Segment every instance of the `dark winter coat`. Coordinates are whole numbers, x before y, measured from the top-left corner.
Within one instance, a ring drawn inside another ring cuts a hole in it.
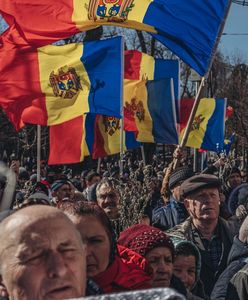
[[[228,285],[233,276],[246,265],[245,259],[248,259],[248,245],[245,244],[238,239],[238,237],[235,237],[234,240],[232,247],[229,254],[228,261],[228,266],[220,276],[214,287],[214,288],[211,294],[211,299],[214,300],[225,300],[226,298]],[[236,299],[237,298],[233,298],[232,300]]]

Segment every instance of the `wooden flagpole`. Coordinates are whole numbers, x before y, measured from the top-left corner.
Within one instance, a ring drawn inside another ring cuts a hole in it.
[[[199,105],[200,100],[200,96],[204,85],[205,79],[207,79],[212,66],[217,49],[223,32],[225,23],[231,6],[232,1],[230,0],[229,0],[228,9],[227,7],[226,13],[222,21],[217,39],[214,48],[213,48],[211,60],[207,71],[204,77],[202,77],[200,85],[197,93],[195,99],[193,107],[183,136],[181,142],[178,146],[174,152],[173,157],[174,157],[172,161],[166,171],[166,173],[163,180],[161,191],[161,195],[163,196],[165,202],[168,197],[168,184],[170,175],[174,169],[178,166],[179,161],[178,158],[180,155],[180,149],[184,147],[186,144],[192,125],[193,121],[195,117],[195,114]]]
[[[37,181],[38,183],[41,179],[41,171],[40,167],[41,153],[41,125],[37,125]]]

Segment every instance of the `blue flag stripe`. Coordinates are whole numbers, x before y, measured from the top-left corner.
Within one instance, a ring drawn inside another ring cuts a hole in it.
[[[224,120],[225,116],[226,100],[224,99],[216,99],[215,104],[216,102],[216,106],[212,116],[210,118],[208,122],[206,130],[201,147],[203,149],[212,151],[216,151],[223,148],[224,138]]]
[[[81,60],[84,65],[89,77],[91,84],[91,88],[89,98],[90,113],[94,113],[99,114],[113,116],[120,118],[121,116],[121,101],[123,86],[123,82],[121,74],[123,74],[123,61],[122,38],[120,37],[113,38],[99,41],[92,41],[84,44],[84,52]]]
[[[152,118],[153,124],[153,133],[154,139],[156,143],[171,144],[178,144],[178,137],[176,129],[175,104],[171,84],[171,78],[166,78],[166,79],[150,81],[147,82],[148,100],[148,106],[150,114]]]

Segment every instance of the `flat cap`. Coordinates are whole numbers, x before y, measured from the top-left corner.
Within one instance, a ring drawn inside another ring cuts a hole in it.
[[[180,197],[184,198],[193,193],[194,192],[198,191],[199,189],[216,187],[220,189],[221,183],[219,179],[219,178],[213,175],[207,174],[200,174],[191,177],[185,180],[180,187]]]

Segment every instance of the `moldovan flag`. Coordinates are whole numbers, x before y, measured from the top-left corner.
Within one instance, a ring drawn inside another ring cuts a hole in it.
[[[61,46],[48,45],[37,49],[30,46],[23,37],[21,32],[17,31],[14,23],[1,37],[2,46],[0,50],[0,104],[17,130],[26,123],[45,125],[53,125],[62,123],[88,112],[111,115],[120,117],[120,105],[122,97],[122,89],[123,59],[122,38],[120,37],[98,41],[87,42],[83,44],[69,44]]]
[[[37,1],[33,0],[29,1],[19,0],[2,0],[0,3],[0,10],[1,10],[14,16],[24,32],[27,39],[37,46],[42,46],[58,40],[66,38],[80,31],[85,31],[100,25],[105,25],[120,26],[149,32],[157,39],[188,64],[202,76],[207,72],[219,36],[227,15],[232,0],[214,0],[210,1],[182,0],[92,0],[41,0]]]
[[[50,141],[49,164],[66,164],[77,163],[83,160],[85,156],[92,155],[93,159],[110,155],[115,154],[120,152],[120,119],[112,117],[103,116],[89,113],[58,125],[50,126],[49,137]],[[128,150],[140,147],[140,143],[136,141],[134,132],[123,132],[123,150]]]
[[[121,120],[115,117],[103,116],[104,115],[87,114],[85,124],[85,132],[86,134],[85,139],[88,150],[88,153],[90,153],[94,159],[101,157],[105,157],[109,155],[120,153],[121,135]],[[136,141],[135,136],[135,132],[127,132],[123,131],[123,151],[134,149],[139,147],[140,143]]]
[[[152,143],[173,144],[178,144],[178,136],[176,128],[176,118],[174,94],[173,79],[167,79],[155,80],[142,80],[138,83],[134,81],[125,82],[125,88],[124,92],[125,96],[124,119],[124,129],[126,120],[127,118],[129,123],[129,130],[137,133],[136,141]],[[132,127],[130,125],[133,118]]]
[[[187,141],[186,146],[198,149],[201,149],[218,152],[218,149],[223,149],[224,135],[224,131],[225,127],[224,125],[226,105],[226,99],[203,98],[201,99],[195,115],[191,130]],[[183,136],[188,119],[193,105],[193,99],[181,99],[181,121],[182,119],[180,134],[180,139]]]
[[[180,84],[179,80],[180,76],[180,69],[179,60],[175,59],[171,60],[167,59],[157,59],[147,54],[140,52],[136,50],[125,51],[124,82],[124,101],[126,101],[125,92],[128,93],[130,92],[126,91],[130,85],[130,79],[133,83],[140,82],[145,79],[150,80],[158,80],[166,78],[172,78],[174,85],[174,95],[177,114],[177,119],[179,122],[179,92]],[[128,123],[124,124],[128,127]],[[126,122],[128,121],[126,118]]]

